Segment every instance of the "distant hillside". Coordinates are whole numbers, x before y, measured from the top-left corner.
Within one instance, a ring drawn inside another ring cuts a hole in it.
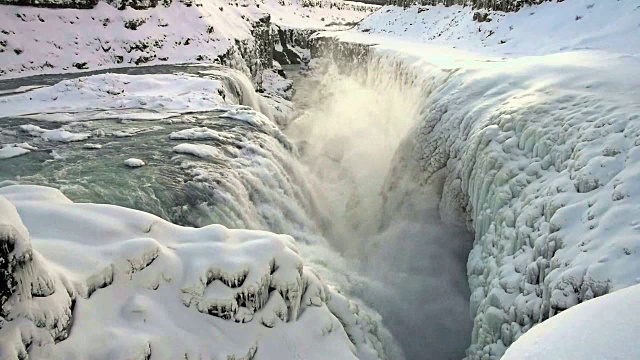
[[[556,1],[554,0],[389,0],[387,4],[405,7],[417,4],[422,5],[437,5],[441,4],[447,6],[457,5],[470,6],[474,8],[478,8],[503,11],[507,12],[516,11],[524,6],[534,5],[549,1]]]

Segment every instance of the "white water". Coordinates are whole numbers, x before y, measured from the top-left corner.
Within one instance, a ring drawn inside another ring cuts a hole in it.
[[[349,265],[363,278],[356,282],[347,277],[340,285],[353,297],[361,299],[383,316],[383,323],[389,329],[408,359],[461,359],[469,343],[472,324],[468,303],[469,293],[465,269],[472,238],[460,225],[442,220],[438,208],[441,186],[436,183],[421,185],[409,175],[414,171],[411,164],[397,164],[404,151],[412,151],[412,146],[400,146],[418,120],[421,93],[410,87],[402,87],[391,78],[372,73],[366,78],[339,74],[335,67],[331,67],[319,78],[298,80],[296,102],[302,113],[285,131],[289,138],[300,147],[302,163],[309,168],[316,198],[328,220],[323,230],[333,247],[342,253]],[[335,273],[346,269],[328,269]]]

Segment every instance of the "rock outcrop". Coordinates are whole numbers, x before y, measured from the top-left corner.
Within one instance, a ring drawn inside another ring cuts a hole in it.
[[[564,0],[505,0],[501,1],[489,0],[389,0],[388,5],[395,5],[404,7],[408,7],[412,5],[423,5],[421,6],[437,5],[454,6],[452,5],[469,6],[479,9],[484,9],[509,12],[516,11],[525,6],[540,4],[544,2],[555,1],[560,2]]]

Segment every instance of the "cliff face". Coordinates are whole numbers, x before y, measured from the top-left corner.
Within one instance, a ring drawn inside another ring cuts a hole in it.
[[[283,65],[290,64],[300,64],[304,57],[307,56],[307,52],[311,46],[310,37],[318,30],[312,29],[303,29],[289,28],[277,25],[274,24],[271,29],[271,38],[273,42],[273,56],[274,60]]]

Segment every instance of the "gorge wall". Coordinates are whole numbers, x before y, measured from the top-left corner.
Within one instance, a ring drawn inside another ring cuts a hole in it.
[[[594,75],[602,59],[592,58],[577,66],[567,59],[538,59],[536,63],[506,61],[497,68],[482,61],[461,70],[454,60],[430,61],[427,54],[407,53],[389,46],[375,47],[329,35],[314,40],[313,54],[330,56],[348,74],[352,68],[365,81],[394,81],[408,89],[418,89],[423,95],[418,126],[413,129],[403,145],[414,150],[398,155],[395,168],[390,171],[386,185],[390,190],[406,177],[407,164],[415,163],[421,171],[409,175],[423,185],[444,177],[440,212],[463,220],[476,235],[467,266],[471,296],[470,314],[474,319],[472,341],[467,353],[468,359],[497,359],[516,340],[533,326],[577,304],[634,284],[638,270],[638,253],[631,243],[637,222],[621,213],[635,208],[630,199],[639,189],[629,180],[639,172],[632,159],[637,159],[640,130],[636,121],[640,110],[632,98],[605,96],[607,90],[625,84],[620,91],[630,91],[620,72],[609,72],[607,77]]]

